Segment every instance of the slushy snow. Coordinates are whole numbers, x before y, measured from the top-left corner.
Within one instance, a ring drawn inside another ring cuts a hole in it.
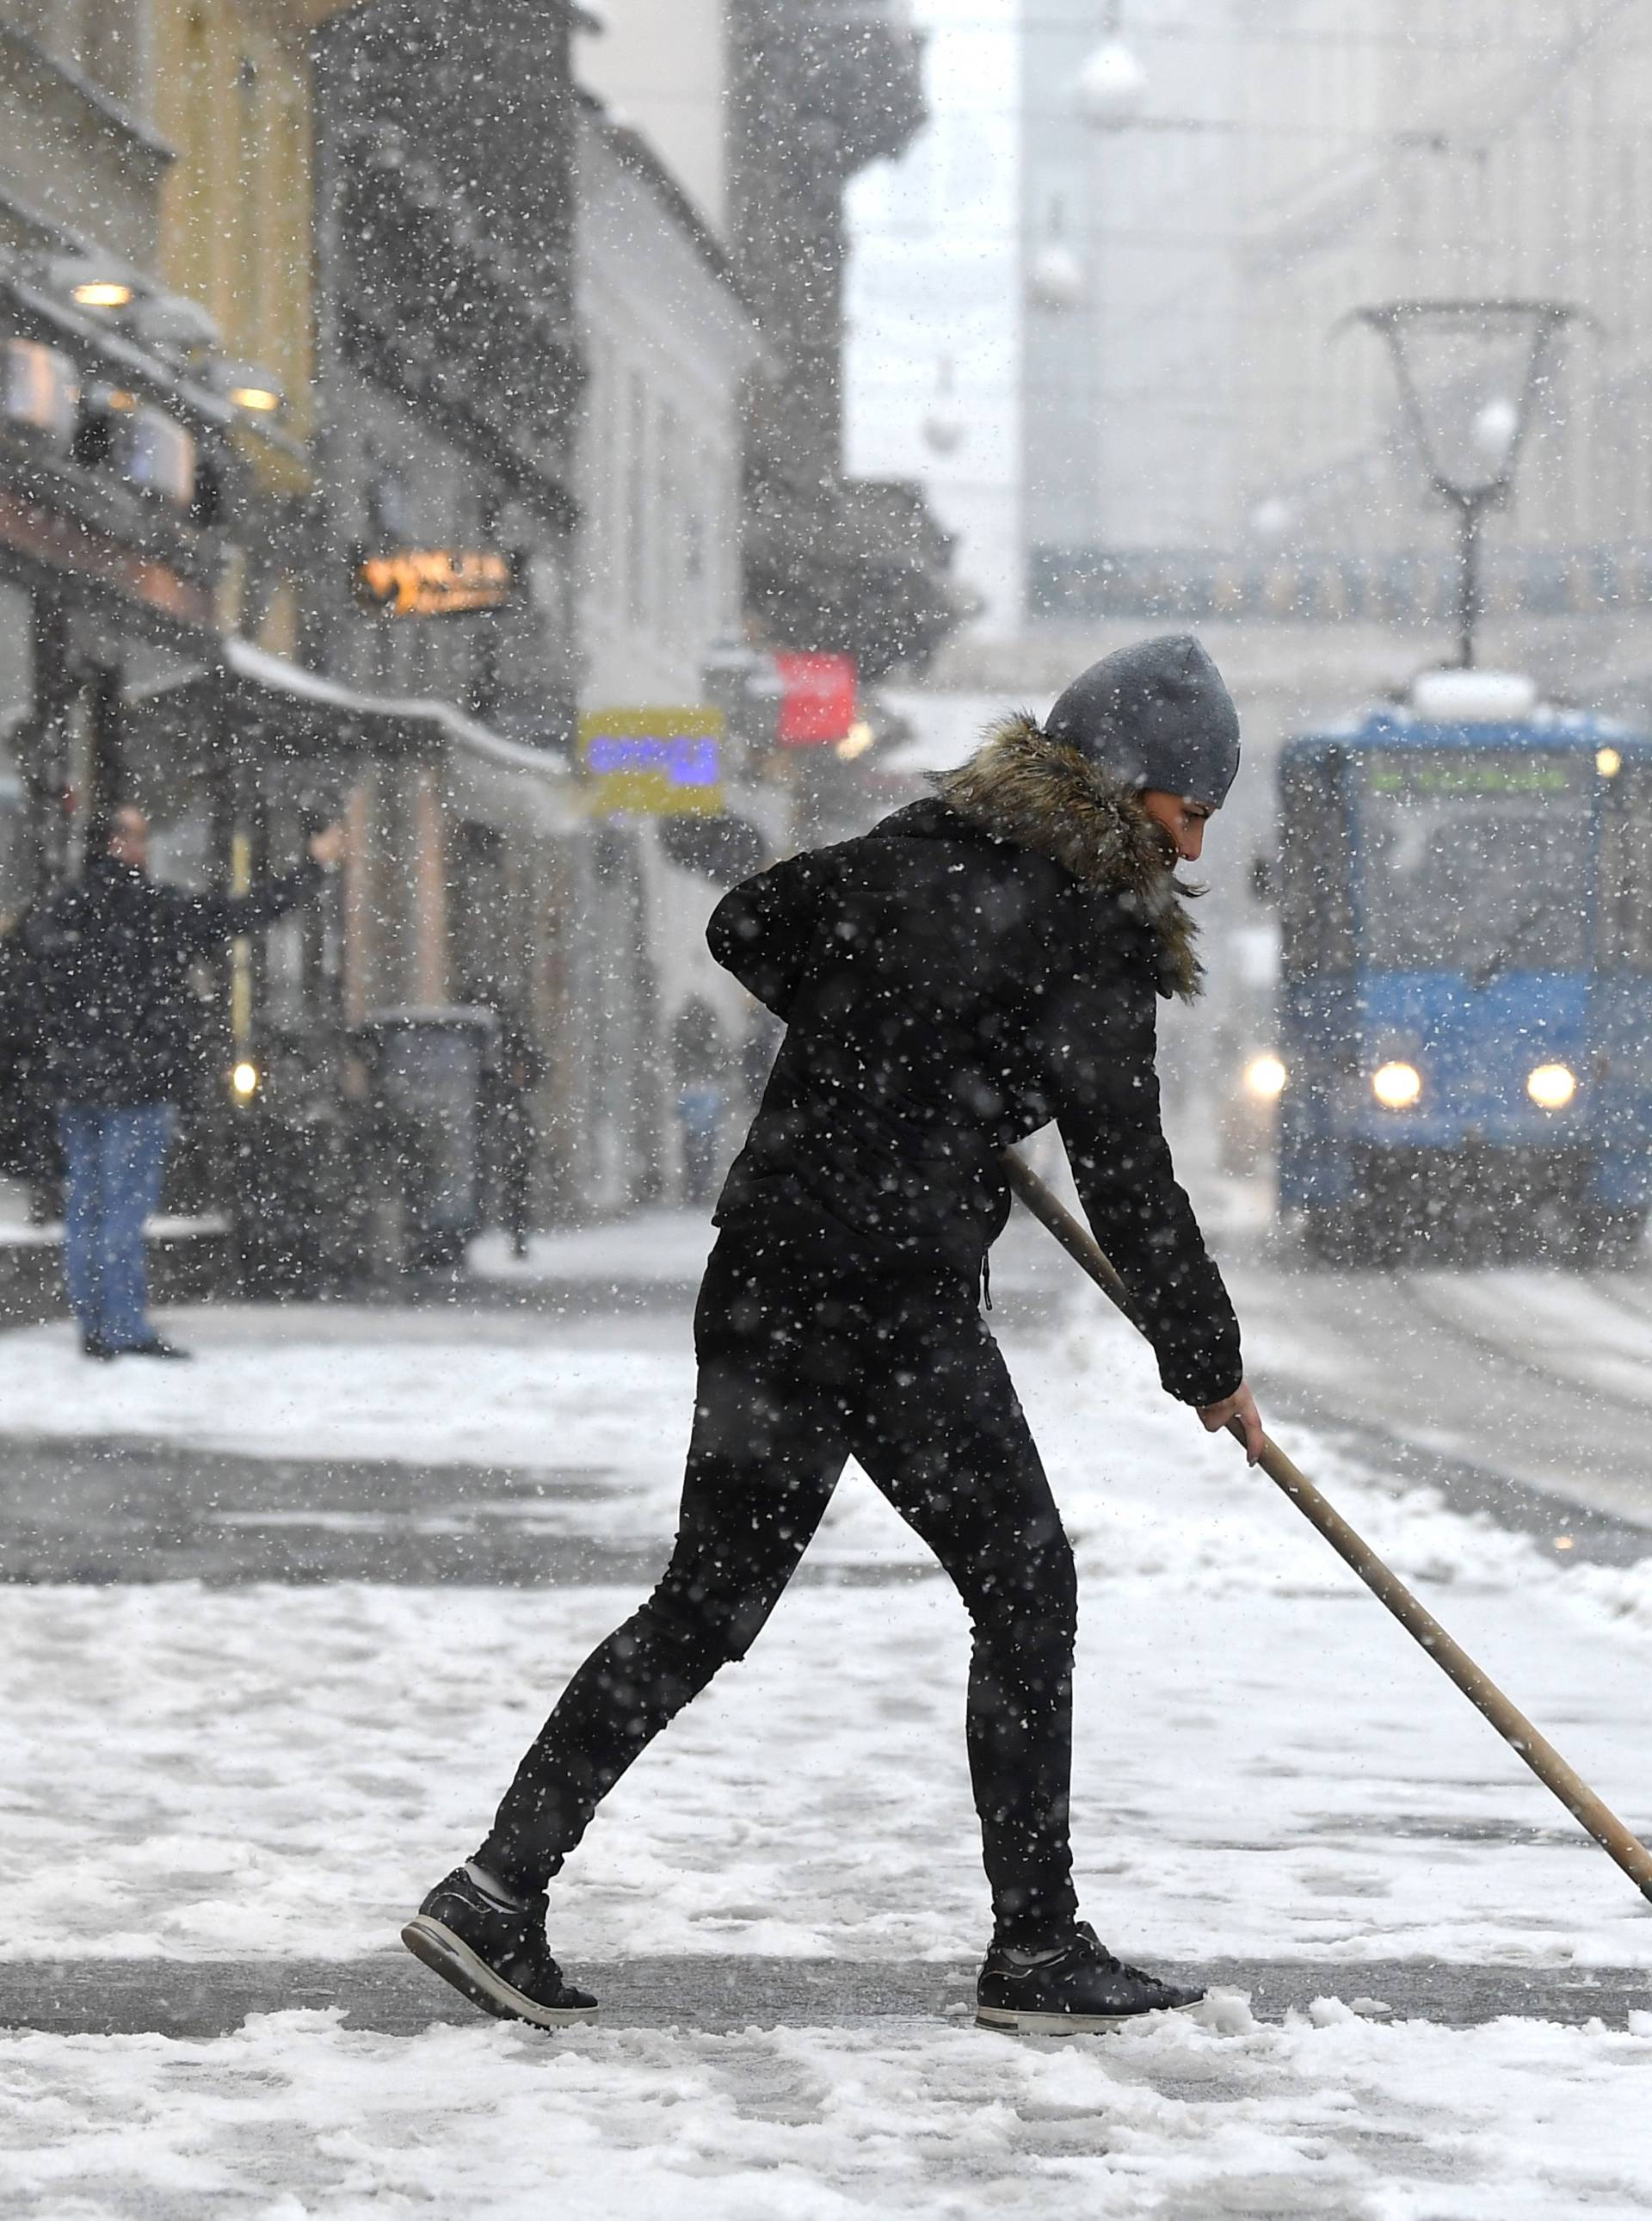
[[[586,2029],[549,2043],[482,2023],[401,2039],[342,2030],[327,2013],[276,2014],[216,2043],[16,2034],[0,2041],[0,2204],[21,2214],[541,2214],[567,2201],[591,2217],[930,2215],[1345,2213],[1385,2221],[1652,2209],[1652,2136],[1643,2127],[1652,2014],[1609,2030],[1511,2021],[1455,2032],[1377,2013],[1361,1963],[1398,1958],[1652,1968],[1648,1907],[1268,1483],[1162,1396],[1127,1330],[1091,1309],[1013,1359],[1082,1567],[1074,1830],[1085,1910],[1129,1955],[1341,1960],[1349,1979],[1312,2013],[1262,2028],[1230,1997],[1189,2023],[1051,2050],[941,2022],[739,2033]],[[474,1841],[560,1681],[638,1590],[169,1586],[0,1589],[0,1870],[9,1955],[293,1959],[383,1951],[422,1890]],[[969,1958],[983,1943],[986,1905],[961,1743],[967,1630],[954,1593],[862,1477],[851,1472],[811,1561],[828,1578],[793,1587],[747,1662],[729,1669],[620,1785],[552,1896],[554,1947],[600,1991],[603,1959],[652,1953]],[[0,1340],[0,1396],[19,1430],[156,1437],[263,1455],[464,1461],[479,1469],[475,1516],[666,1545],[692,1384],[684,1329],[360,1314],[193,1320],[194,1367],[85,1372],[59,1328]],[[1652,1590],[1643,1568],[1555,1567],[1526,1541],[1381,1481],[1299,1433],[1286,1445],[1633,1825],[1652,1824],[1643,1730]],[[496,1501],[486,1468],[546,1474],[546,1496]],[[573,1466],[586,1480],[559,1504],[554,1474]]]

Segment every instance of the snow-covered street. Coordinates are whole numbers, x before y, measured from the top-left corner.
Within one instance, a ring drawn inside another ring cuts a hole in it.
[[[454,2018],[451,1998],[396,1952],[395,1929],[435,1874],[468,1849],[559,1681],[638,1595],[603,1555],[617,1538],[643,1569],[664,1554],[691,1384],[680,1312],[237,1311],[174,1318],[199,1353],[190,1368],[84,1370],[56,1326],[0,1339],[0,1390],[21,1433],[106,1443],[106,1492],[118,1493],[123,1444],[236,1461],[234,1499],[197,1512],[228,1548],[266,1533],[347,1534],[359,1570],[384,1546],[385,1577],[304,1583],[169,1580],[0,1587],[6,2017],[40,1968],[42,2024],[0,2037],[0,2187],[18,2214],[540,2213],[552,2195],[610,2216],[1036,2213],[1064,2196],[1102,2214],[1540,2215],[1652,2210],[1652,2149],[1630,2098],[1652,2065],[1652,1913],[1267,1483],[1164,1398],[1132,1336],[1081,1294],[1055,1330],[1004,1336],[1082,1568],[1075,1833],[1085,1910],[1127,1955],[1217,1974],[1217,1993],[1191,2023],[1060,2048],[1004,2042],[961,2024],[986,1917],[961,1735],[966,1636],[959,1605],[898,1520],[852,1470],[805,1571],[748,1661],[727,1673],[617,1789],[552,1898],[554,1948],[602,1993],[604,1962],[670,1966],[673,2008],[548,2040]],[[1632,1825],[1652,1826],[1643,1734],[1652,1569],[1555,1561],[1536,1542],[1388,1486],[1340,1448],[1282,1425],[1281,1438]],[[914,1962],[935,1966],[940,2010],[764,2016],[765,1968],[842,1967],[858,1999]],[[233,2032],[193,2031],[141,2002],[190,1969],[241,1968],[266,2005]],[[316,2007],[316,1968],[335,1956],[411,2001],[386,2024]],[[1475,1985],[1473,2011],[1419,2018],[1412,1976],[1455,1967]],[[1293,2010],[1254,2016],[1238,1966],[1299,1969]],[[427,1528],[450,1553],[437,1582],[395,1578],[397,1535]],[[56,1988],[93,1998],[101,1966],[124,2019],[45,2011]],[[282,2011],[281,1968],[303,1969],[303,2009]],[[695,2024],[695,1967],[717,2009]],[[760,2026],[739,2019],[742,1961]]]
[[[757,2030],[709,2038],[690,2030],[588,2032],[549,2045],[500,2026],[441,2027],[404,2041],[344,2030],[326,2012],[273,2014],[217,2043],[15,2037],[1,2053],[9,2103],[9,2211],[78,2217],[258,2215],[261,2221],[428,2213],[529,2221],[567,2210],[602,2221],[842,2221],[864,2213],[945,2221],[995,2216],[1359,2217],[1361,2221],[1537,2221],[1574,2212],[1619,2221],[1652,2203],[1644,2121],[1652,2013],[1618,2030],[1506,2020],[1470,2032],[1368,2022],[1330,1999],[1281,2026],[1259,2027],[1236,1999],[1182,2022],[1104,2042],[1022,2045],[947,2024]]]

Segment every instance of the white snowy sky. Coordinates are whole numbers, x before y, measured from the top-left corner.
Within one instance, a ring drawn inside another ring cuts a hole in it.
[[[847,453],[853,473],[922,477],[944,525],[959,535],[958,574],[987,599],[986,627],[1012,629],[1017,604],[1019,315],[1016,239],[1018,157],[1017,0],[919,0],[916,18],[929,33],[925,78],[933,120],[898,164],[876,166],[852,185],[848,202],[854,242],[848,288]],[[943,360],[950,360],[966,436],[952,454],[936,455],[923,437]]]

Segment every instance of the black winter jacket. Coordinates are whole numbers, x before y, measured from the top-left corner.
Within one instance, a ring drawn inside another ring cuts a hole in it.
[[[885,1266],[942,1261],[974,1275],[1011,1208],[1001,1152],[1054,1119],[1094,1233],[1124,1278],[1171,1395],[1199,1405],[1227,1397],[1242,1380],[1238,1326],[1162,1137],[1155,1063],[1156,995],[1198,992],[1192,929],[1158,830],[1118,779],[1017,719],[1006,725],[929,800],[901,810],[859,839],[792,858],[732,891],[713,913],[708,940],[716,958],[788,1025],[747,1145],[734,1165],[715,1213],[720,1225],[802,1217]]]
[[[91,867],[83,885],[66,891],[31,918],[24,929],[32,978],[32,1001],[47,1062],[47,1087],[57,1102],[115,1107],[168,1101],[187,1092],[194,1042],[196,1000],[186,977],[191,963],[235,935],[257,931],[315,894],[323,874],[313,861],[240,898],[192,892],[153,881],[141,871],[103,858]]]

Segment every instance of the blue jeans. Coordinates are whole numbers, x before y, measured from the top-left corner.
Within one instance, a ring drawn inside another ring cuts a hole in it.
[[[59,1130],[66,1167],[64,1261],[67,1299],[84,1336],[117,1348],[129,1348],[154,1338],[147,1317],[144,1227],[159,1202],[172,1111],[165,1103],[131,1106],[64,1105],[59,1111]]]

